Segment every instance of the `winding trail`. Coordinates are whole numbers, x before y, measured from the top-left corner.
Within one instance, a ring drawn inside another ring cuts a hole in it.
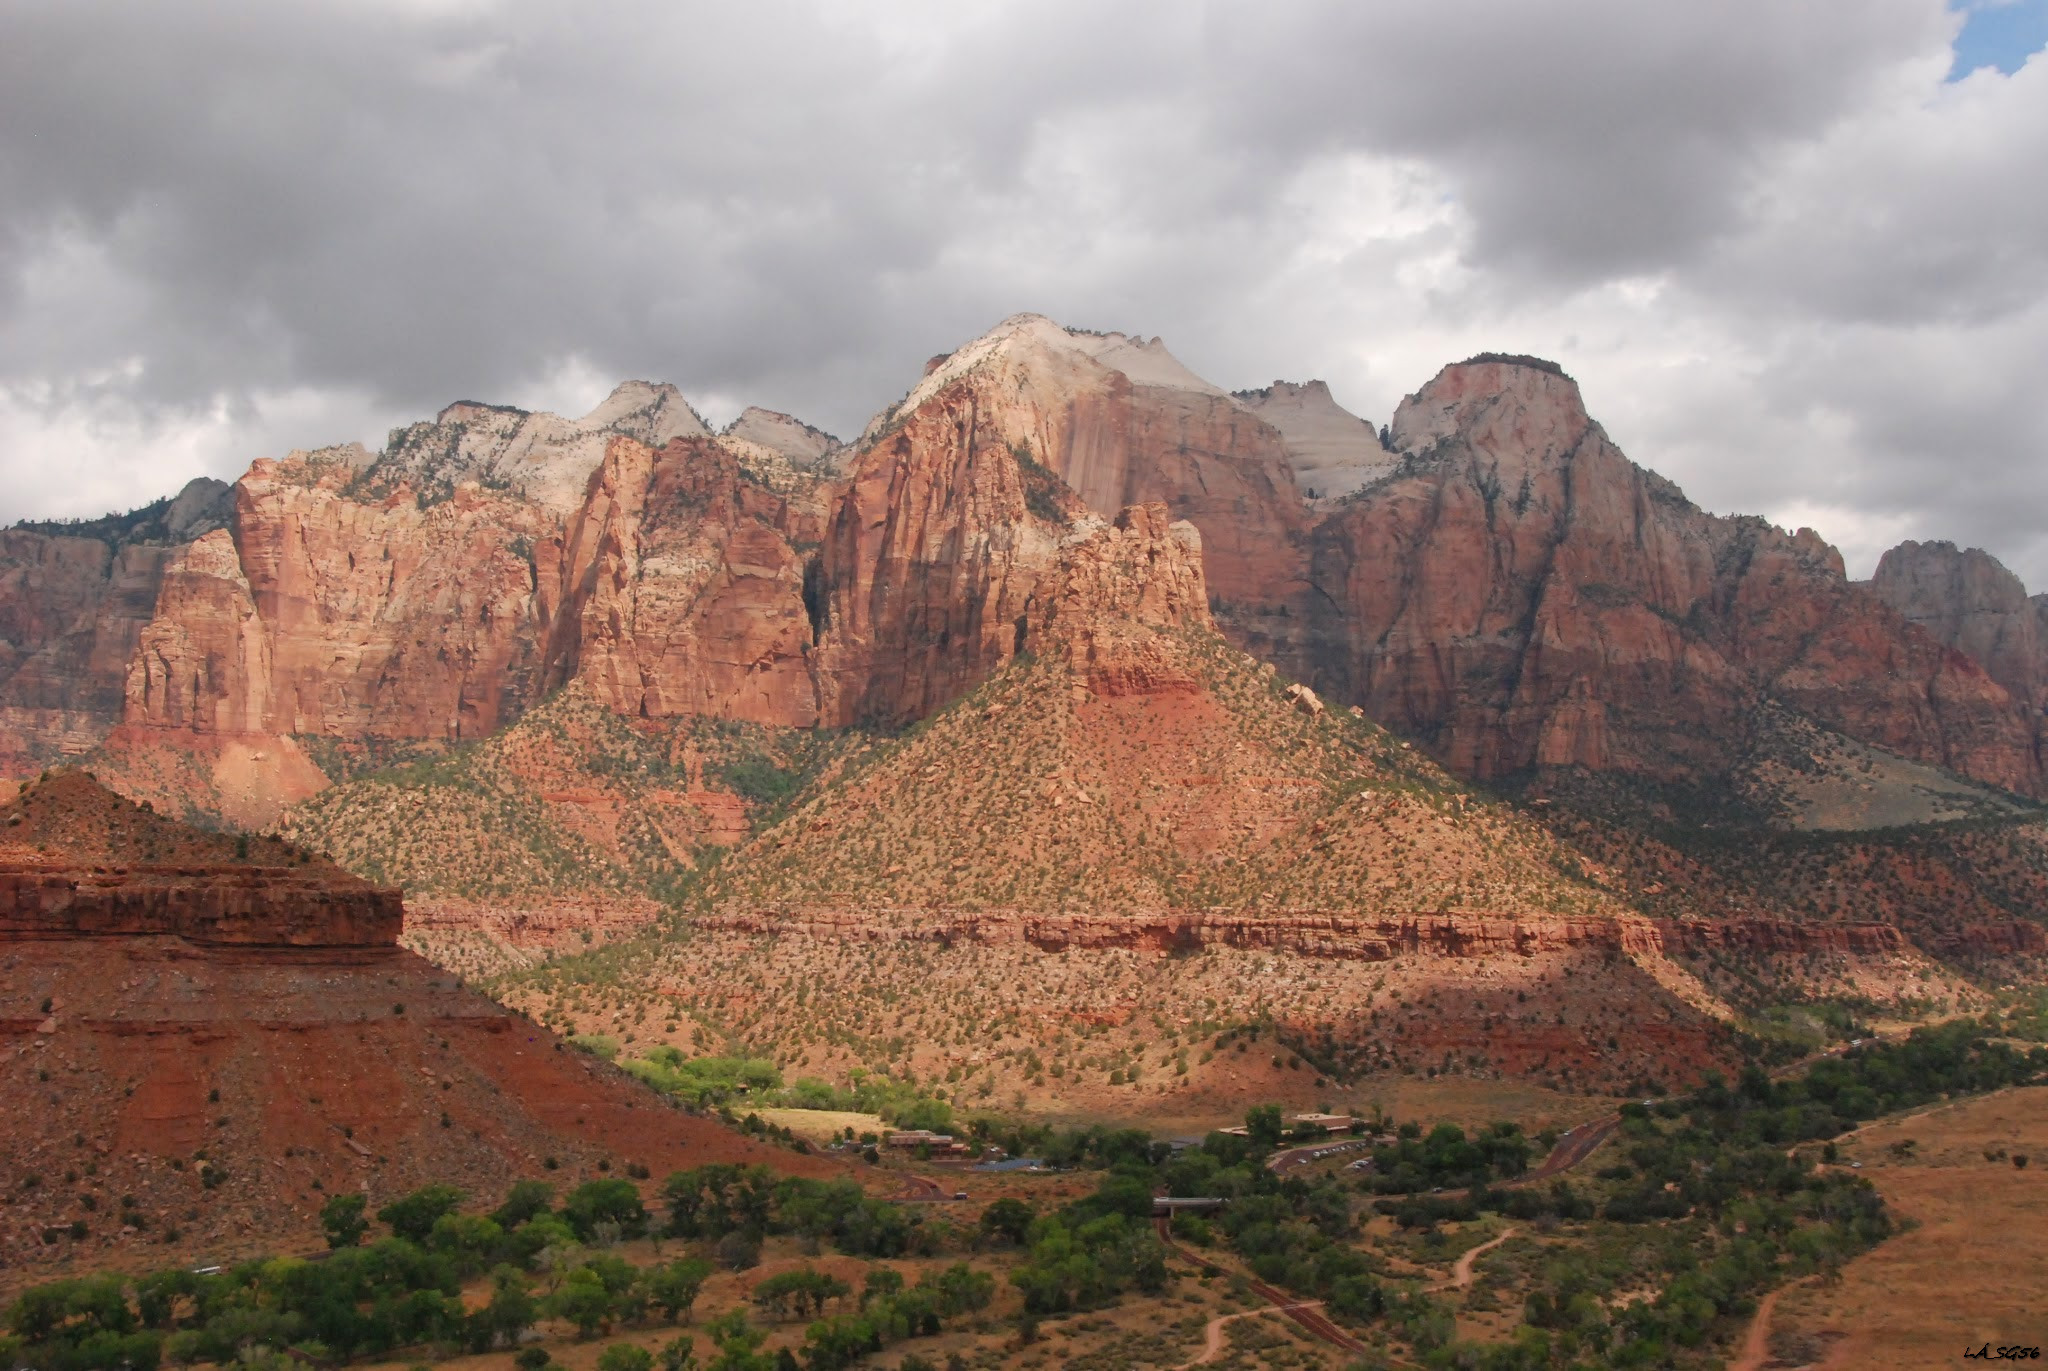
[[[1277,1312],[1286,1316],[1315,1338],[1348,1352],[1363,1353],[1369,1350],[1366,1345],[1350,1335],[1320,1312],[1320,1302],[1300,1302],[1265,1282],[1252,1278],[1247,1281],[1251,1290],[1267,1301],[1269,1308],[1251,1313]],[[1168,1219],[1161,1217],[1154,1220],[1160,1242],[1172,1253],[1191,1264],[1218,1274],[1232,1274],[1206,1259],[1190,1253],[1172,1238]],[[1220,1338],[1220,1331],[1213,1331],[1213,1336]]]
[[[1237,1320],[1259,1317],[1274,1313],[1290,1313],[1296,1309],[1304,1310],[1316,1307],[1320,1302],[1309,1302],[1294,1305],[1274,1306],[1218,1316],[1207,1323],[1204,1330],[1204,1347],[1201,1354],[1175,1369],[1179,1371],[1214,1362],[1222,1356],[1225,1349],[1224,1326]]]
[[[1474,1281],[1474,1263],[1479,1256],[1505,1243],[1519,1231],[1516,1227],[1510,1226],[1493,1239],[1469,1249],[1458,1259],[1453,1268],[1452,1279],[1447,1283],[1433,1288],[1438,1290],[1449,1289],[1468,1289]]]
[[[1736,1356],[1728,1365],[1730,1371],[1760,1371],[1769,1359],[1768,1340],[1773,1313],[1779,1297],[1790,1286],[1781,1286],[1770,1291],[1762,1297]]]

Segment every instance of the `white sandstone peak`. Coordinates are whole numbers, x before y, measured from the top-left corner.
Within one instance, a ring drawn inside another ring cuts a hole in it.
[[[844,444],[834,436],[781,412],[750,406],[721,432],[720,437],[754,444],[778,453],[799,467],[814,469],[832,465],[833,458],[844,449]]]
[[[608,430],[625,433],[658,447],[677,437],[709,437],[711,431],[673,384],[628,380],[618,385],[604,401],[578,421],[575,427],[585,430]]]
[[[918,385],[891,411],[891,415],[915,409],[957,379],[988,363],[1003,362],[1028,369],[1036,365],[1053,371],[1078,368],[1121,373],[1134,385],[1173,389],[1227,399],[1227,392],[1193,373],[1168,350],[1161,339],[1066,327],[1041,314],[1025,313],[1009,316],[993,329],[934,362]],[[868,436],[879,431],[888,415],[869,424]]]
[[[1302,383],[1278,381],[1262,389],[1236,392],[1232,398],[1282,434],[1299,486],[1316,498],[1335,499],[1362,488],[1398,466],[1399,457],[1384,450],[1373,425],[1340,407],[1324,381],[1312,380]]]

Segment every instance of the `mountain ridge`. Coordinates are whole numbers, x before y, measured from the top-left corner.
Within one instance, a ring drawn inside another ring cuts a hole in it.
[[[1231,395],[1187,372],[1156,338],[1075,330],[1023,314],[948,354],[851,449],[788,417],[752,408],[715,435],[672,387],[628,381],[580,421],[464,401],[395,434],[383,455],[331,448],[257,464],[231,489],[232,517],[189,543],[119,547],[17,528],[0,563],[0,754],[16,772],[101,745],[109,768],[196,790],[195,811],[259,824],[325,783],[308,739],[370,737],[445,743],[487,735],[572,678],[626,713],[707,713],[785,725],[906,723],[971,689],[1009,657],[1020,617],[1070,521],[1156,500],[1201,532],[1212,613],[1229,640],[1331,698],[1394,724],[1464,775],[1502,777],[1573,764],[1661,779],[1692,772],[1724,785],[1741,746],[1717,737],[1772,699],[1849,738],[2024,794],[2043,785],[2037,721],[1966,653],[1841,576],[1839,556],[1815,535],[1706,514],[1613,448],[1556,365],[1488,353],[1452,366],[1405,400],[1380,439],[1312,382]]]

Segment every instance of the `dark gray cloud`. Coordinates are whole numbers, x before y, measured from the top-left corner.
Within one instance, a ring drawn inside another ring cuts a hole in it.
[[[2023,512],[2047,495],[2031,365],[2048,339],[2048,200],[2024,172],[2048,147],[2048,65],[1944,85],[1957,20],[1935,0],[1663,6],[1624,0],[1225,4],[552,5],[535,0],[177,6],[80,2],[0,9],[0,516],[98,510],[295,445],[364,437],[458,397],[571,405],[624,375],[675,380],[714,411],[763,402],[848,433],[914,381],[921,361],[1020,309],[1165,336],[1194,368],[1230,386],[1318,374],[1376,420],[1442,362],[1488,346],[1559,355],[1622,442],[1717,507],[1811,516],[1858,559],[1905,533],[1980,541],[2048,584],[2048,552]]]

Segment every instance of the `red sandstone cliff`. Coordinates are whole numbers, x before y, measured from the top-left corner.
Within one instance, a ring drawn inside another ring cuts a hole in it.
[[[97,743],[122,710],[125,676],[143,630],[153,616],[163,569],[179,546],[224,524],[230,504],[225,484],[203,478],[190,482],[180,494],[130,514],[81,524],[28,525],[0,531],[0,773],[27,773],[58,757],[82,753]]]
[[[1493,777],[1536,765],[1578,765],[1677,780],[1725,769],[1742,740],[1744,716],[1759,699],[1773,698],[1847,734],[2000,786],[2034,792],[2042,780],[2023,713],[1978,664],[1908,622],[1876,596],[1844,580],[1838,555],[1809,530],[1789,535],[1758,520],[1708,516],[1667,481],[1630,463],[1586,415],[1575,385],[1550,365],[1516,360],[1480,360],[1448,368],[1399,408],[1391,438],[1407,459],[1397,474],[1335,510],[1316,530],[1312,577],[1326,598],[1317,682],[1391,725],[1423,736],[1461,774]]]
[[[154,603],[104,655],[123,655],[124,687],[106,763],[125,788],[173,804],[195,787],[207,794],[195,807],[258,826],[323,783],[303,739],[465,740],[488,736],[516,718],[548,688],[579,678],[617,712],[640,717],[697,713],[799,726],[817,719],[801,553],[823,536],[826,488],[818,474],[755,439],[713,440],[670,388],[628,384],[583,422],[467,404],[399,433],[382,457],[340,448],[255,464],[233,490],[233,523],[174,551],[156,550],[132,598]],[[106,734],[114,702],[103,689],[78,730],[90,742]],[[790,446],[809,430],[757,416],[753,428]]]
[[[1197,531],[1214,622],[1232,643],[1424,740],[1459,773],[1487,777],[1553,764],[1691,780],[1728,769],[1756,705],[1772,699],[1855,737],[2012,789],[2038,791],[2042,773],[2017,617],[1995,643],[1919,611],[1897,575],[1875,594],[1843,581],[1838,557],[1815,535],[1707,515],[1614,449],[1555,368],[1506,359],[1452,366],[1401,407],[1386,451],[1320,387],[1279,385],[1233,397],[1190,373],[1155,340],[1074,331],[1021,315],[935,363],[849,454],[826,435],[757,410],[714,438],[671,388],[630,383],[578,422],[466,402],[398,433],[381,457],[343,448],[256,464],[234,490],[232,519],[182,525],[196,540],[134,544],[14,530],[0,550],[0,762],[16,770],[105,737],[137,794],[210,786],[215,812],[258,823],[323,781],[300,739],[464,740],[492,734],[552,687],[575,678],[627,716],[702,714],[787,725],[919,720],[983,682],[1023,646],[1074,521],[1152,502]],[[1303,500],[1296,466],[1345,498]]]
[[[657,451],[630,438],[615,437],[564,537],[560,601],[567,608],[552,626],[546,679],[551,686],[577,678],[617,713],[640,717],[703,715],[808,727],[819,717],[809,660],[812,632],[804,601],[805,560],[797,545],[817,543],[823,531],[824,503],[813,486],[786,495],[743,478],[736,453],[715,441],[678,439]]]
[[[1172,521],[1164,503],[1150,503],[1121,510],[1111,527],[1066,545],[1056,571],[1045,578],[1028,616],[1033,622],[1026,641],[1041,650],[1059,653],[1092,693],[1102,697],[1154,694],[1173,689],[1195,689],[1199,683],[1182,657],[1156,629],[1213,628],[1208,605],[1200,534],[1191,523]]]
[[[108,791],[83,772],[60,771],[28,785],[0,811],[0,938],[42,938],[178,936],[191,943],[263,947],[393,947],[401,930],[403,913],[399,891],[373,886],[335,866],[273,840],[240,840],[183,829]]]
[[[1271,951],[1340,961],[1385,961],[1400,956],[1478,959],[1580,949],[1664,956],[1693,955],[1717,949],[1774,954],[1834,953],[1864,956],[1907,951],[1910,945],[1898,929],[1882,923],[1800,924],[1765,919],[1519,918],[1441,912],[1372,917],[1339,912],[1285,910],[1253,915],[1224,911],[1098,915],[1068,915],[1009,910],[965,912],[945,909],[859,910],[772,906],[746,914],[709,915],[700,921],[705,928],[856,941],[1027,944],[1044,951],[1120,949],[1182,955],[1213,947]],[[2048,949],[2048,938],[2037,924],[1957,930],[1958,945],[2037,953]]]
[[[1065,329],[1039,316],[1021,314],[933,364],[917,388],[873,424],[823,559],[833,594],[830,634],[876,644],[880,670],[866,673],[860,652],[835,667],[839,717],[914,718],[963,691],[1006,654],[1004,639],[1034,580],[1051,566],[1045,530],[1084,508],[1107,519],[1130,505],[1157,503],[1200,530],[1207,587],[1227,633],[1254,652],[1280,643],[1273,621],[1306,603],[1302,550],[1308,519],[1282,434],[1237,400],[1187,370],[1156,340]],[[887,642],[892,631],[906,637],[901,648]]]
[[[2036,730],[2038,754],[2048,766],[2048,595],[2029,596],[2020,579],[1981,549],[1958,549],[1952,542],[1906,542],[1885,552],[1869,585],[1872,592],[1934,638],[1974,659],[2032,716]]]

